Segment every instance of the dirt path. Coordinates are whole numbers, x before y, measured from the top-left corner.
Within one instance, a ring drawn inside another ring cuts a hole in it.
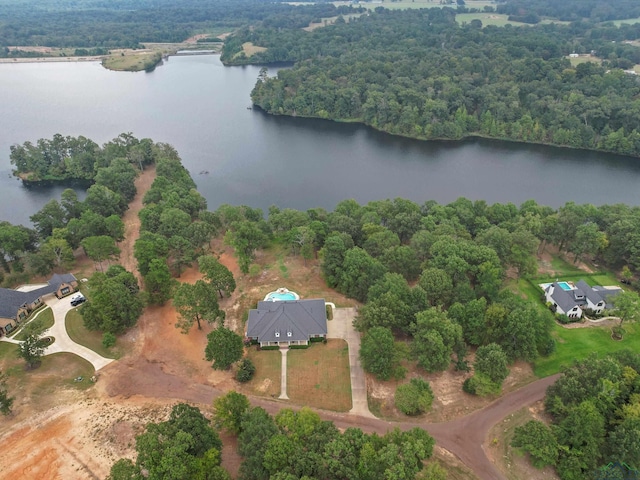
[[[125,213],[122,219],[125,226],[124,240],[119,245],[121,252],[119,259],[119,263],[127,270],[134,273],[139,282],[141,282],[141,278],[137,268],[137,263],[134,254],[134,248],[135,241],[140,237],[140,221],[138,214],[143,207],[143,200],[144,196],[151,186],[156,176],[156,169],[155,165],[151,165],[140,174],[135,180],[135,184],[137,192],[128,209]]]

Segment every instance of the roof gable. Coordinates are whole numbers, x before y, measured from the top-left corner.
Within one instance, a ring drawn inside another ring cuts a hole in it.
[[[326,313],[325,303],[323,299],[316,299],[312,300],[281,301],[271,302],[258,302],[258,308],[250,311],[247,326],[247,336],[253,338],[257,337],[261,342],[294,341],[307,341],[311,336],[327,334]]]
[[[0,317],[11,318],[15,318],[19,309],[26,304],[32,303],[41,296],[55,292],[64,283],[71,283],[77,281],[73,274],[54,274],[49,280],[47,285],[38,289],[25,292],[11,289],[0,288]]]

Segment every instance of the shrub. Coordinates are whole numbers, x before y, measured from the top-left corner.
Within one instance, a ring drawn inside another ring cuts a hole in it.
[[[309,347],[309,345],[291,345],[290,344],[289,349],[308,349]]]
[[[102,344],[106,349],[110,348],[114,346],[116,342],[116,338],[114,334],[109,332],[105,332],[103,335],[102,340]]]
[[[396,389],[395,398],[395,406],[403,413],[407,415],[418,415],[428,411],[431,407],[434,398],[429,383],[419,378],[414,378],[408,383],[401,385]]]
[[[252,361],[247,358],[243,358],[238,365],[238,369],[236,372],[236,380],[243,383],[250,381],[253,377],[255,373],[256,368]]]
[[[463,391],[470,394],[481,396],[485,396],[499,393],[501,385],[493,382],[486,376],[480,373],[476,373],[475,375],[467,379],[463,384]]]

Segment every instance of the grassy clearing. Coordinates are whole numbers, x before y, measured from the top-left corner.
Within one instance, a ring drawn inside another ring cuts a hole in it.
[[[602,355],[626,349],[640,351],[640,324],[624,324],[625,333],[623,341],[614,341],[611,337],[610,327],[592,327],[567,329],[555,324],[552,334],[556,341],[556,351],[548,357],[537,360],[534,364],[534,373],[539,377],[545,377],[559,372],[563,366],[570,366],[576,361],[582,360],[594,352]]]
[[[121,353],[115,346],[110,349],[105,348],[102,344],[102,333],[95,331],[90,331],[84,327],[82,318],[76,308],[68,312],[65,321],[65,326],[71,340],[92,350],[105,358],[115,359],[120,357]]]
[[[264,47],[257,46],[250,42],[246,42],[242,45],[244,54],[248,57],[250,57],[256,53],[264,51],[268,50],[266,49],[268,48]]]
[[[25,326],[36,319],[42,322],[42,327],[33,333],[40,334],[54,325],[54,318],[53,313],[50,307],[45,307],[44,309],[40,310],[35,314],[31,320],[23,325],[20,330],[23,330]],[[23,341],[26,339],[26,335],[24,331],[20,331],[15,337],[16,340]]]
[[[602,59],[588,55],[584,55],[586,56],[572,57],[565,57],[568,58],[572,66],[576,66],[580,64],[591,62],[593,63],[600,64],[602,63]]]
[[[392,2],[389,0],[375,0],[371,2],[361,3],[357,6],[361,6],[370,10],[380,7],[390,10],[412,9],[429,8],[440,8],[445,7],[455,8],[457,5],[441,5],[438,0],[401,0],[396,2]],[[466,8],[477,8],[482,9],[486,6],[490,6],[495,7],[495,2],[484,0],[466,0]],[[334,1],[334,5],[339,6],[352,4],[348,1]]]
[[[103,59],[102,64],[107,69],[118,71],[128,71],[133,72],[151,70],[162,60],[162,54],[158,52],[143,51],[145,52],[127,53],[122,52],[118,54],[113,54]]]
[[[16,358],[18,346],[14,344],[6,342],[0,342],[0,360],[8,359],[12,358]]]
[[[268,350],[259,351],[254,345],[247,350],[247,357],[253,362],[256,367],[256,371],[252,380],[244,384],[241,389],[248,394],[266,397],[276,397],[280,395],[281,381],[281,355],[280,351]]]
[[[320,343],[313,343],[308,349],[290,350],[287,357],[287,394],[293,403],[318,408],[336,411],[348,411],[352,408],[350,374],[347,342],[343,340],[331,339],[326,344]]]
[[[94,375],[95,371],[91,363],[74,354],[68,353],[57,353],[43,357],[40,367],[36,370],[39,376],[50,376],[52,380],[44,382],[34,389],[34,394],[47,394],[51,383],[56,386],[60,386],[71,387],[84,390],[93,385],[89,378]],[[82,381],[75,382],[74,380],[82,376]]]
[[[619,26],[622,24],[633,24],[640,23],[640,17],[636,18],[619,20],[613,20],[615,21],[611,22],[617,26]]]

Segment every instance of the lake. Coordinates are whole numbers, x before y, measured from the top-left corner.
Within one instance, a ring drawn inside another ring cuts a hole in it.
[[[519,204],[530,198],[555,208],[569,201],[594,204],[617,203],[640,205],[640,160],[606,154],[484,140],[457,142],[422,142],[383,134],[363,126],[318,120],[270,116],[250,107],[249,95],[261,67],[224,67],[217,56],[174,56],[151,73],[111,72],[96,63],[21,63],[0,65],[0,103],[3,113],[0,134],[0,220],[29,224],[28,218],[51,198],[58,198],[63,187],[28,189],[10,175],[9,146],[58,134],[75,136],[83,135],[101,144],[124,132],[175,146],[212,210],[223,203],[248,205],[266,210],[271,204],[299,209],[315,207],[333,208],[341,199],[353,198],[362,203],[377,199],[404,197],[420,203],[432,199],[445,204],[461,197]]]

